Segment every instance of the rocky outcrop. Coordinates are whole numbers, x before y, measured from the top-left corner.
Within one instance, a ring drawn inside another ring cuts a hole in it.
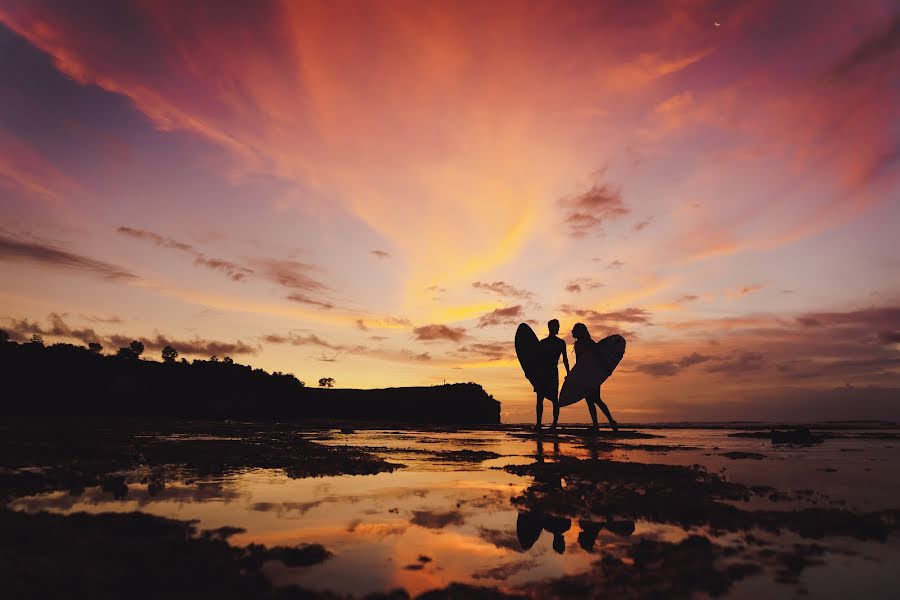
[[[375,389],[303,389],[302,394],[307,416],[367,421],[397,421],[407,423],[432,424],[500,424],[500,404],[479,385],[474,383],[459,383],[424,387],[406,387]]]

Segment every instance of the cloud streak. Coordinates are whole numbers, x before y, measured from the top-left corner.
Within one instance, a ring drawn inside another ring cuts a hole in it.
[[[195,265],[221,272],[234,281],[242,281],[253,274],[253,270],[224,259],[209,257],[191,244],[180,242],[153,232],[126,226],[117,227],[117,232],[123,235],[152,243],[157,246],[176,250],[193,256]]]
[[[265,278],[283,287],[304,292],[317,292],[326,289],[325,285],[311,275],[319,270],[311,264],[293,260],[270,259],[257,259],[254,263],[259,269]]]
[[[466,335],[466,330],[461,327],[453,327],[442,324],[430,324],[413,328],[413,335],[416,340],[423,341],[434,341],[443,340],[457,342],[461,341]]]
[[[532,292],[522,289],[516,287],[503,281],[485,282],[476,281],[472,285],[472,287],[479,290],[486,291],[505,297],[527,299],[533,296]]]
[[[132,281],[137,280],[137,276],[124,268],[105,261],[95,259],[59,248],[49,244],[21,240],[0,234],[0,260],[11,262],[23,262],[67,270],[90,275],[112,281]]]
[[[567,292],[574,293],[579,293],[585,290],[591,290],[605,287],[605,284],[593,278],[585,277],[571,279],[566,283],[564,288]]]
[[[482,328],[490,326],[505,325],[514,325],[520,322],[524,314],[523,307],[519,305],[497,308],[490,312],[479,317],[478,322],[478,327]]]

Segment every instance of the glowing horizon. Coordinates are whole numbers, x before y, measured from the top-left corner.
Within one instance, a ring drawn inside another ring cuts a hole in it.
[[[774,407],[852,386],[862,401],[900,392],[900,254],[895,231],[900,215],[900,91],[896,83],[900,14],[888,3],[793,2],[731,3],[510,2],[208,3],[103,3],[78,7],[62,2],[13,0],[0,7],[0,203],[4,216],[0,234],[0,326],[19,340],[40,331],[51,341],[165,339],[191,358],[229,352],[238,361],[294,374],[311,384],[328,375],[341,387],[384,387],[474,380],[503,403],[504,421],[531,420],[534,400],[513,354],[515,324],[528,320],[543,337],[547,320],[558,317],[566,334],[580,320],[598,337],[619,330],[630,342],[623,363],[604,389],[620,420],[728,418],[755,402]],[[588,412],[579,406],[563,411],[563,420],[585,420]]]

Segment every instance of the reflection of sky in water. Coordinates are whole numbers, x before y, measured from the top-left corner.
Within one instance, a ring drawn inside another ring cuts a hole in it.
[[[119,501],[99,488],[88,488],[80,497],[59,492],[14,501],[15,509],[98,512],[138,510],[166,517],[198,520],[200,528],[241,527],[247,531],[230,538],[233,544],[293,545],[319,542],[335,555],[330,560],[312,567],[289,568],[278,562],[269,563],[264,571],[274,582],[358,594],[401,587],[414,594],[455,581],[511,588],[534,581],[587,571],[605,553],[619,554],[624,545],[644,536],[679,543],[689,532],[676,526],[637,520],[631,536],[601,528],[590,553],[578,545],[582,526],[576,518],[562,534],[566,552],[559,554],[552,549],[553,534],[545,530],[529,550],[524,551],[517,536],[518,511],[509,501],[531,484],[530,479],[509,474],[497,467],[567,456],[672,464],[700,464],[733,480],[750,485],[770,485],[782,491],[815,490],[819,502],[843,501],[860,510],[895,508],[900,494],[900,472],[891,466],[897,451],[892,440],[834,439],[814,448],[775,447],[766,440],[729,438],[722,430],[657,430],[661,438],[618,440],[615,447],[590,450],[578,437],[561,436],[556,445],[547,439],[540,445],[520,432],[412,432],[376,431],[312,436],[321,443],[368,447],[388,460],[405,464],[406,469],[374,475],[289,479],[279,470],[252,469],[217,479],[170,483],[152,493],[146,484],[130,483],[127,497]],[[840,565],[840,582],[829,588],[835,570],[814,566],[803,575],[803,584],[815,596],[840,597],[832,591],[845,589],[849,580],[865,588],[873,577],[897,581],[884,559],[900,557],[896,538],[886,544],[843,542],[863,551],[861,556],[830,558],[830,565]],[[769,578],[752,577],[733,588],[733,595],[751,597],[759,593],[791,596],[792,587],[772,590]],[[501,457],[466,461],[457,460],[459,450],[494,452]],[[732,460],[721,455],[734,450],[764,454],[763,460]],[[783,509],[796,507],[798,500],[779,503],[763,500],[752,508]],[[660,453],[651,446],[692,446]],[[730,534],[693,530],[724,541]]]

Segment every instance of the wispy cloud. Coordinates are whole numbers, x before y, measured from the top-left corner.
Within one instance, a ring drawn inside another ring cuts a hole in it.
[[[710,361],[721,360],[721,358],[713,355],[705,355],[695,352],[675,360],[669,360],[639,363],[633,370],[655,377],[672,377],[678,374],[685,369],[695,365]]]
[[[258,267],[263,277],[285,288],[309,292],[317,292],[327,289],[325,285],[312,275],[320,270],[313,265],[298,261],[266,258],[253,261],[254,266]]]
[[[431,324],[413,328],[413,335],[416,340],[423,341],[445,340],[457,342],[461,341],[466,335],[466,329],[459,327],[451,327],[444,324]]]
[[[262,341],[273,344],[289,344],[295,346],[315,346],[333,350],[346,350],[346,346],[331,343],[312,333],[304,335],[292,333],[286,334],[269,334],[262,337]]]
[[[299,261],[268,258],[258,258],[251,261],[253,268],[226,259],[210,257],[193,245],[150,231],[121,225],[116,231],[123,235],[148,242],[160,247],[176,250],[193,257],[193,263],[198,266],[221,272],[234,281],[245,281],[252,277],[261,278],[293,291],[285,297],[289,301],[328,310],[334,308],[334,303],[318,296],[322,292],[328,288],[314,276],[320,271],[316,266]]]
[[[526,299],[533,296],[532,292],[516,287],[503,281],[485,282],[475,281],[471,287],[481,290],[490,292],[501,296]]]
[[[501,325],[516,324],[522,320],[523,312],[523,308],[520,304],[515,306],[503,307],[496,309],[479,317],[478,322],[478,327],[482,328],[490,326]]]
[[[373,317],[359,318],[353,320],[353,324],[356,328],[361,330],[376,329],[406,329],[412,326],[410,320],[404,317],[385,316],[376,318]]]
[[[561,199],[559,204],[566,210],[564,219],[569,229],[570,234],[575,237],[584,237],[593,233],[599,233],[606,222],[617,219],[630,213],[631,209],[625,205],[621,191],[609,185],[595,185],[588,190],[578,195]]]
[[[635,307],[631,307],[616,311],[602,312],[591,309],[583,309],[569,305],[563,305],[559,308],[563,313],[584,318],[592,322],[611,322],[618,323],[622,322],[646,324],[649,323],[652,315],[647,310]]]
[[[270,334],[262,336],[260,340],[265,343],[279,345],[285,344],[300,347],[318,348],[330,351],[334,355],[320,354],[314,360],[329,362],[336,362],[341,354],[360,355],[395,362],[405,363],[430,361],[432,357],[428,352],[416,352],[404,347],[398,350],[379,346],[369,346],[362,344],[340,344],[329,341],[314,333],[304,333],[290,332],[286,334]],[[368,336],[368,340],[381,341],[387,339],[382,336]]]
[[[842,78],[846,77],[858,70],[875,65],[887,68],[894,67],[899,63],[897,57],[900,50],[900,11],[885,24],[883,28],[872,33],[860,42],[858,46],[832,68],[831,73],[833,77]]]
[[[475,356],[492,360],[512,359],[514,355],[512,343],[506,342],[500,342],[492,341],[490,342],[476,342],[462,346],[457,350],[460,354],[468,356]]]
[[[650,217],[638,222],[633,225],[633,231],[639,232],[643,230],[649,226],[653,222],[653,218]]]
[[[678,366],[672,361],[660,361],[658,362],[651,362],[638,364],[635,368],[636,371],[656,377],[671,377],[676,375],[680,370]]]
[[[588,277],[582,277],[569,280],[565,285],[565,290],[571,293],[579,293],[585,290],[591,290],[605,287],[605,284],[596,279]]]
[[[765,357],[762,353],[746,351],[721,360],[715,361],[704,369],[710,373],[722,373],[732,375],[740,375],[754,371],[758,371],[764,367],[766,362]]]
[[[764,284],[757,284],[750,284],[741,286],[738,288],[733,290],[728,294],[734,297],[743,297],[756,292],[760,291],[766,287]]]
[[[117,232],[132,238],[147,241],[160,247],[172,249],[185,253],[193,257],[195,265],[221,272],[234,281],[242,281],[248,276],[254,274],[252,270],[236,263],[225,259],[210,257],[192,245],[169,238],[153,232],[126,226],[117,227]]]
[[[900,344],[900,329],[896,330],[888,331],[882,331],[878,332],[878,337],[880,341],[886,344]]]
[[[335,306],[329,302],[318,300],[308,295],[300,293],[286,295],[286,299],[293,302],[314,306],[325,309],[331,309]]]
[[[87,274],[114,281],[125,281],[136,280],[137,276],[131,272],[119,266],[62,249],[49,244],[22,240],[13,238],[0,234],[0,260],[11,262],[27,262]]]

